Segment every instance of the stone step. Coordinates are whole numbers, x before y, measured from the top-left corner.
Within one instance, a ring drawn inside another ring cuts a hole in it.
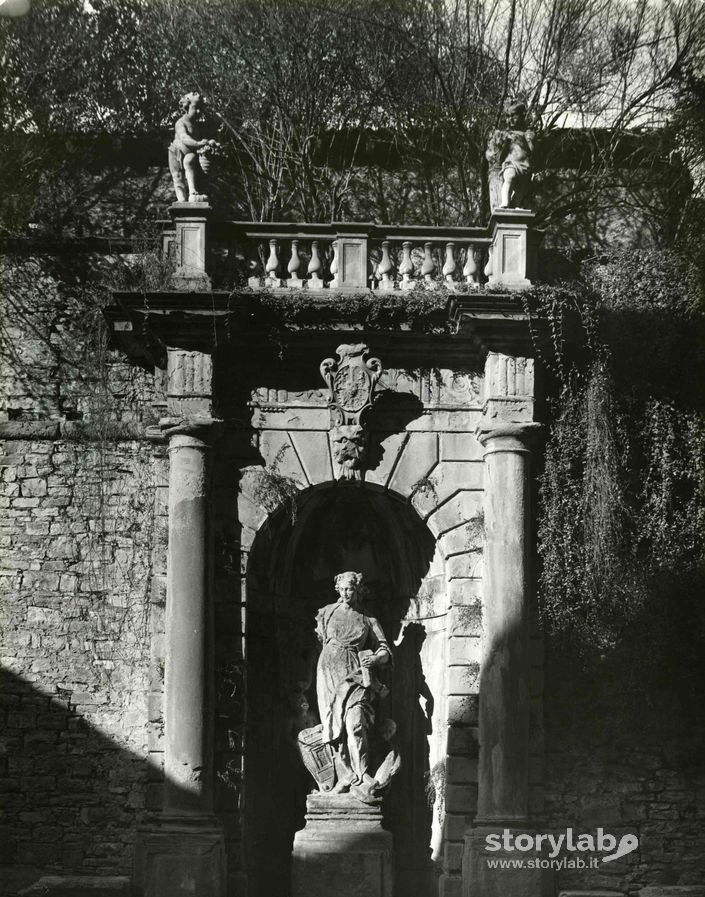
[[[130,897],[131,893],[130,878],[123,876],[45,875],[29,886],[17,892],[18,897],[55,897],[111,897]]]
[[[705,885],[653,885],[640,889],[638,893],[639,897],[705,897]]]
[[[615,890],[561,890],[558,895],[558,897],[624,897],[624,892]]]

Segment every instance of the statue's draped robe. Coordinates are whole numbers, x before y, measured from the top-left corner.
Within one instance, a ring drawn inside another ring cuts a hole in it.
[[[375,619],[364,615],[342,602],[322,607],[317,617],[317,630],[323,644],[317,670],[317,692],[319,711],[322,724],[322,739],[324,743],[337,741],[345,732],[345,715],[354,707],[360,707],[369,725],[373,724],[372,690],[363,683],[358,651],[364,649],[375,651],[386,644],[381,627]]]

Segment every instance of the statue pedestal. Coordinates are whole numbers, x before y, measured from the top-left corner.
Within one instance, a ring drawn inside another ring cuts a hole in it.
[[[382,828],[381,807],[367,805],[348,794],[313,793],[307,797],[306,827],[295,835],[292,859],[292,897],[392,897],[392,834]]]

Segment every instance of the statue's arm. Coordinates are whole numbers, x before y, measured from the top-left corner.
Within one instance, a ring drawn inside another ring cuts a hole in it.
[[[325,637],[325,633],[324,629],[325,625],[324,618],[324,610],[320,609],[316,616],[316,635],[319,641],[323,642]]]
[[[505,131],[495,130],[489,140],[487,149],[485,154],[487,159],[491,164],[498,165],[506,154],[507,137]]]
[[[184,122],[180,118],[175,125],[175,137],[187,150],[196,150],[206,145],[210,142],[206,139],[198,140],[191,136]]]
[[[369,618],[371,626],[372,646],[374,650],[374,654],[370,659],[370,665],[384,665],[388,663],[391,658],[391,653],[388,646],[387,641],[381,626],[375,618]]]

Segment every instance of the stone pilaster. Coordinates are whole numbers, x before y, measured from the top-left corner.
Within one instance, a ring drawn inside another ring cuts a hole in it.
[[[209,458],[217,422],[211,414],[211,357],[198,352],[168,349],[167,405],[170,416],[161,421],[162,430],[168,441],[169,465],[169,498],[165,670],[164,796],[162,813],[143,834],[138,849],[137,883],[146,897],[222,897],[225,893],[225,858],[223,834],[213,813],[213,680],[212,613],[210,587],[209,508]]]
[[[473,826],[466,831],[463,864],[463,892],[474,897],[534,897],[541,893],[541,874],[537,869],[491,869],[486,862],[500,855],[485,851],[487,834],[500,834],[506,828],[517,834],[528,826],[529,736],[528,648],[530,579],[529,574],[529,544],[530,442],[539,425],[533,421],[534,390],[533,360],[490,353],[485,368],[485,398],[483,416],[477,435],[484,449],[485,565],[483,623],[483,643],[479,703],[479,765],[478,810]]]

